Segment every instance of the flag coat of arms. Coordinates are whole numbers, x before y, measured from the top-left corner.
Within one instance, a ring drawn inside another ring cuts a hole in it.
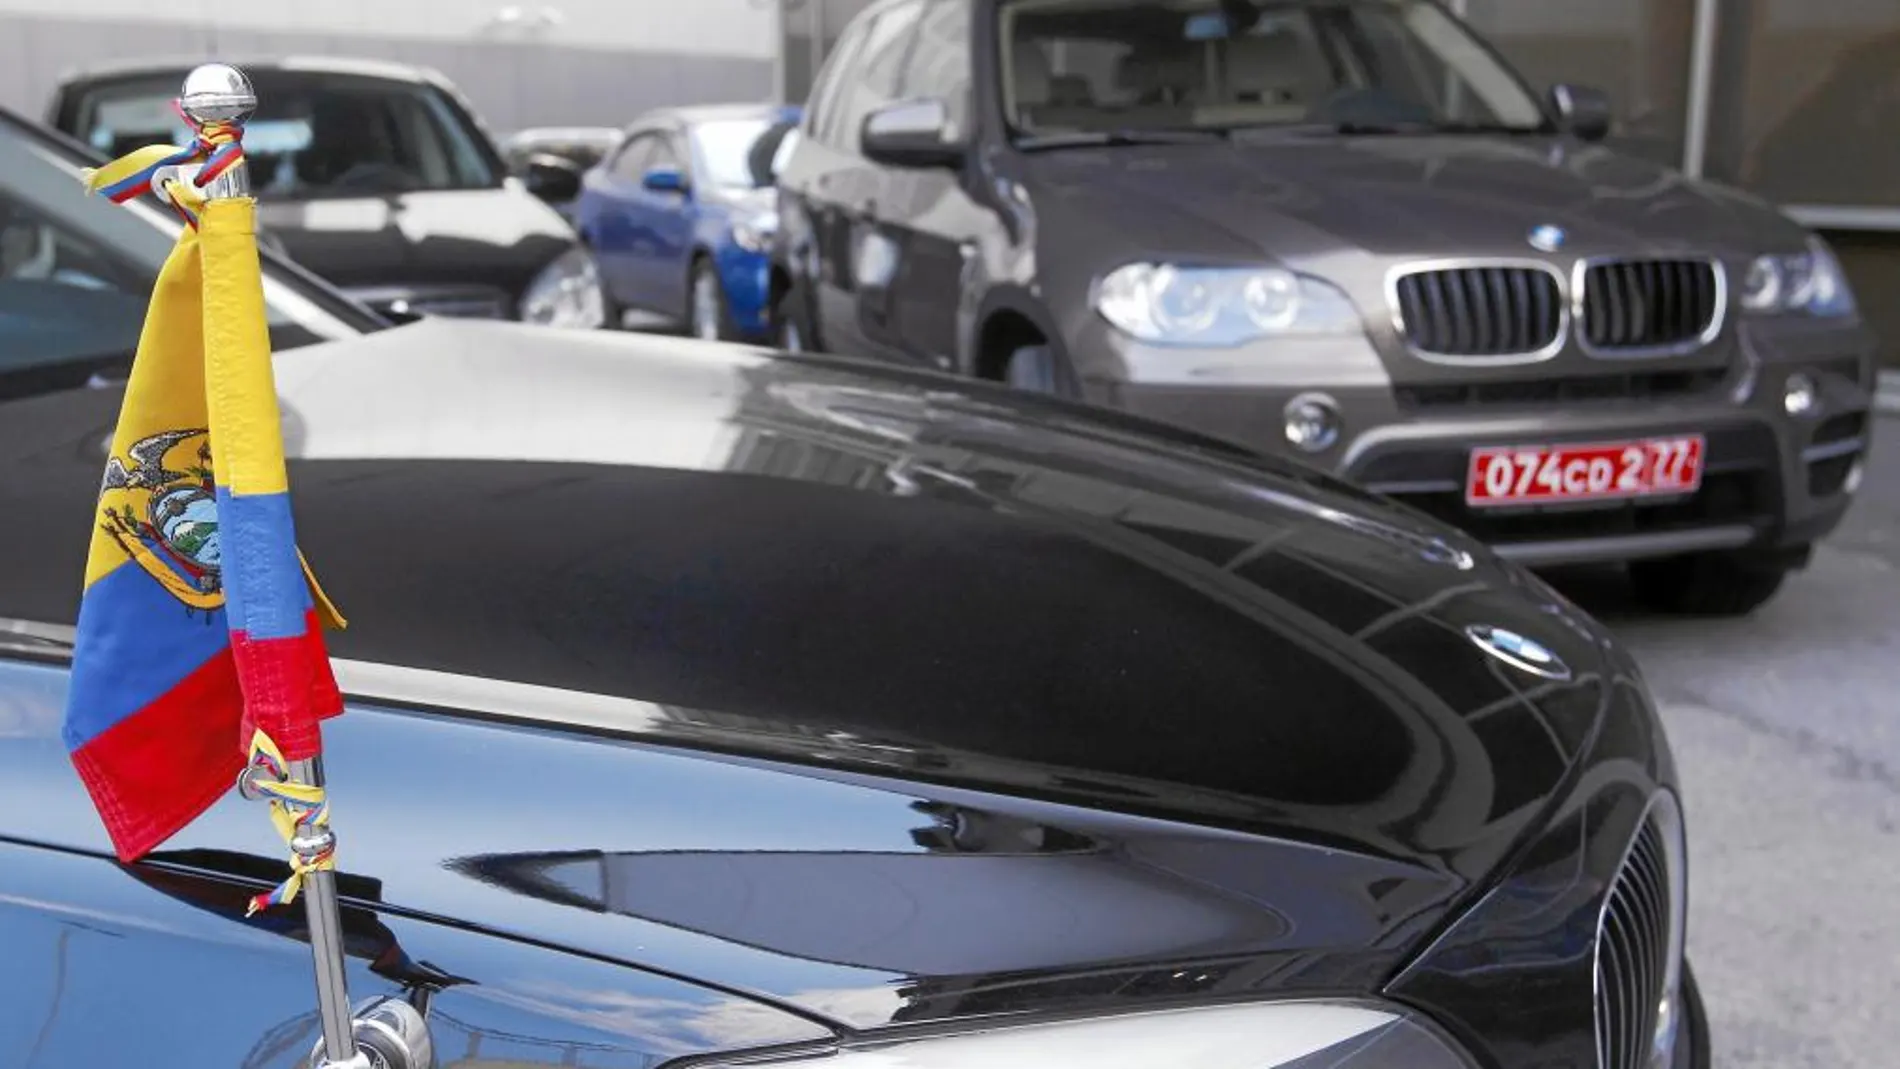
[[[279,765],[318,754],[321,722],[343,708],[321,632],[343,623],[310,574],[295,540],[255,234],[255,202],[248,198],[204,199],[180,181],[165,185],[188,222],[157,278],[103,475],[81,597],[63,739],[121,860],[132,861],[153,849],[208,809],[262,752]],[[151,187],[152,164],[134,155],[94,172],[90,186],[120,201]]]

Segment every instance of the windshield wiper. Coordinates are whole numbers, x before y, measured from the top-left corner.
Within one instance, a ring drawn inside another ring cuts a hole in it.
[[[1015,143],[1019,150],[1030,151],[1076,147],[1182,144],[1195,144],[1226,141],[1231,136],[1226,128],[1129,128],[1127,129],[1075,131],[1034,135],[1019,138]]]

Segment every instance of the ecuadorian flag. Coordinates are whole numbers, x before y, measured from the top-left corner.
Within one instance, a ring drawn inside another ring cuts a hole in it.
[[[320,751],[319,722],[342,710],[320,629],[343,624],[308,572],[295,541],[254,227],[256,202],[248,198],[202,200],[180,181],[167,186],[188,220],[155,285],[104,474],[84,577],[64,734],[69,753],[123,861],[138,859],[192,821],[228,790],[260,742],[293,762]],[[124,183],[108,166],[91,179],[95,191]]]

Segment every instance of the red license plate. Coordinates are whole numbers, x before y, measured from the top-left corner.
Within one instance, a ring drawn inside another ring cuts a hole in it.
[[[1700,434],[1605,443],[1484,447],[1472,451],[1467,478],[1467,502],[1473,506],[1603,500],[1691,493],[1700,486],[1706,442]]]

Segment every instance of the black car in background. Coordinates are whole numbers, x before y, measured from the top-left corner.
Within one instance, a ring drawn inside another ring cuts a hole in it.
[[[1843,517],[1862,475],[1874,378],[1873,340],[1828,246],[1765,204],[1603,147],[1610,111],[1598,93],[1562,85],[1540,100],[1492,49],[1432,0],[879,0],[851,22],[815,83],[799,140],[784,164],[774,294],[781,344],[945,369],[1164,419],[1262,451],[1297,457],[1453,523],[1524,564],[1626,563],[1638,597],[1655,608],[1701,613],[1745,613],[1767,600]]]
[[[140,200],[120,207],[85,191],[82,171],[100,162],[96,154],[61,134],[0,108],[0,399],[120,380],[128,369],[142,330],[153,284],[183,225],[172,211]],[[261,257],[271,344],[279,353],[322,342],[355,338],[391,327],[391,321],[331,287],[280,254],[266,247]]]
[[[409,997],[426,1015],[442,1065],[984,1069],[1708,1069],[1706,1017],[1684,954],[1687,855],[1679,776],[1653,702],[1629,652],[1599,623],[1469,537],[1311,470],[1127,415],[941,374],[693,340],[432,318],[284,350],[274,359],[301,546],[351,624],[328,639],[351,710],[323,727],[351,995]],[[72,633],[118,386],[89,378],[82,365],[0,402],[0,719],[0,1065],[201,1069],[300,1064],[317,1031],[307,932],[299,906],[246,916],[247,898],[284,874],[266,812],[234,792],[141,863],[118,865],[60,738]],[[0,316],[0,361],[61,332],[82,337],[98,300],[140,303],[157,264],[140,250],[165,234],[66,181],[50,270],[0,281],[0,308],[31,303],[33,317]],[[273,308],[334,302],[324,285],[272,270]]]
[[[437,72],[403,65],[329,58],[284,58],[237,62],[256,87],[260,108],[246,128],[246,153],[259,203],[259,227],[282,252],[385,314],[514,319],[557,326],[596,327],[604,322],[593,264],[564,218],[547,202],[569,200],[578,189],[578,173],[558,166],[531,168],[529,184],[511,176],[489,136],[455,87]],[[171,106],[195,61],[144,61],[85,70],[62,79],[48,106],[48,123],[108,157],[151,143],[183,144],[189,133]]]

